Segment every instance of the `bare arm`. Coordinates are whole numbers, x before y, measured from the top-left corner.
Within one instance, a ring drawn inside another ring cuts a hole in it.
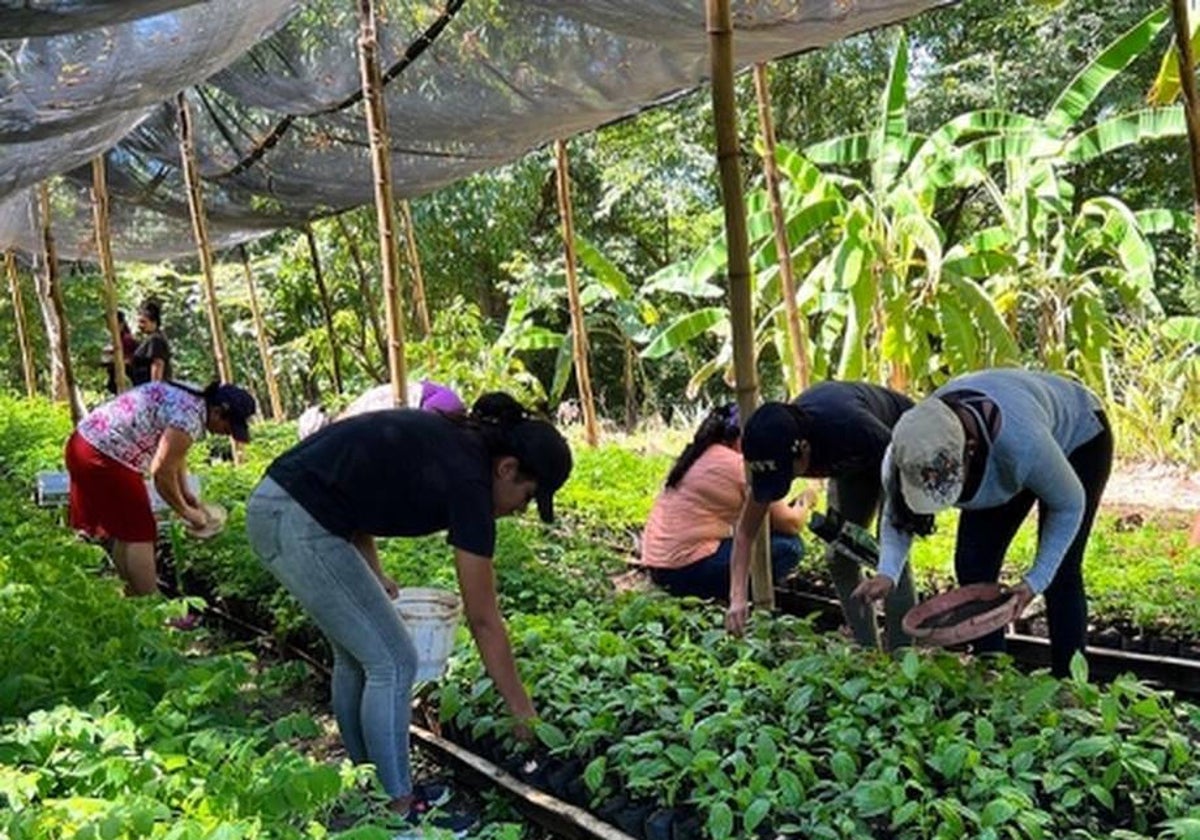
[[[537,715],[519,676],[505,625],[498,606],[493,565],[491,559],[456,548],[455,553],[456,570],[468,624],[487,672],[513,715],[522,723]]]
[[[165,376],[165,360],[161,358],[156,358],[152,360],[150,370],[150,381],[158,382],[164,380]]]
[[[150,466],[150,472],[156,490],[166,503],[186,521],[194,527],[203,527],[207,522],[207,515],[189,502],[181,491],[182,481],[186,474],[186,461],[187,453],[192,443],[191,437],[178,428],[168,427],[160,438],[158,446]]]
[[[351,542],[364,558],[372,572],[376,575],[389,597],[394,598],[398,595],[398,587],[395,581],[383,572],[379,561],[376,543],[373,535],[361,532],[355,532],[352,536]]]
[[[748,613],[749,572],[751,547],[760,530],[768,511],[769,505],[755,501],[752,496],[748,495],[737,524],[733,540],[733,546],[730,569],[730,584],[729,607],[726,619],[727,628],[733,633],[739,634],[743,631]]]

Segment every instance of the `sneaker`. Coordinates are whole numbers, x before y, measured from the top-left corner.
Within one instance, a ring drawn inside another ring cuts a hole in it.
[[[424,801],[429,808],[437,808],[445,805],[452,799],[453,791],[449,785],[439,782],[432,781],[421,783],[414,783],[412,793],[415,801]]]
[[[417,840],[417,838],[439,838],[443,837],[466,838],[477,821],[477,815],[470,813],[440,809],[423,799],[415,798],[405,819],[411,827],[395,835],[393,840]]]

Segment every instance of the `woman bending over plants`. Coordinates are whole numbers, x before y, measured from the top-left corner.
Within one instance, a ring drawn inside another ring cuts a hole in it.
[[[961,509],[955,552],[955,573],[960,584],[997,581],[1007,547],[1035,501],[1039,504],[1038,545],[1032,568],[1015,588],[1018,615],[1036,594],[1045,593],[1053,674],[1067,676],[1071,658],[1085,646],[1087,610],[1081,567],[1094,516],[1111,469],[1114,439],[1099,399],[1089,389],[1057,375],[998,368],[962,376],[948,382],[904,416],[896,426],[884,466],[886,482],[879,574],[859,586],[854,594],[868,601],[888,595],[906,563],[914,529],[897,526],[892,512],[905,507],[919,514],[933,514],[952,505]],[[976,652],[1004,650],[1003,630],[975,642]]]
[[[497,601],[493,564],[496,518],[521,511],[534,499],[542,520],[553,521],[552,497],[570,475],[573,460],[567,442],[549,422],[532,416],[509,395],[498,393],[481,396],[467,415],[458,417],[407,409],[377,411],[339,421],[315,433],[275,460],[247,503],[247,528],[251,545],[263,563],[304,608],[331,643],[334,656],[332,703],[340,733],[352,761],[374,763],[392,809],[418,824],[445,791],[412,783],[408,751],[411,693],[417,662],[416,650],[391,601],[398,587],[380,568],[375,537],[427,535],[447,529],[468,623],[487,671],[516,720],[518,738],[529,739],[534,707],[520,680]],[[463,815],[447,814],[433,823],[452,830],[464,830]]]
[[[208,516],[187,487],[186,457],[191,444],[207,431],[245,442],[249,439],[248,420],[256,411],[256,402],[248,392],[234,385],[213,383],[201,391],[173,382],[152,382],[131,389],[87,414],[67,441],[65,459],[70,478],[69,513],[70,526],[93,537],[113,540],[112,559],[129,595],[142,596],[157,591],[155,561],[156,523],[143,476],[148,471],[160,496],[191,528],[200,529],[208,525]]]
[[[747,496],[747,484],[741,450],[741,435],[736,404],[714,407],[701,424],[693,438],[673,466],[650,512],[642,542],[642,563],[649,567],[652,579],[673,594],[722,599],[729,591],[732,532]],[[790,504],[779,500],[770,505],[772,566],[775,577],[781,579],[794,569],[803,555],[803,544],[797,535],[808,509],[805,500]]]
[[[742,633],[748,612],[749,551],[770,504],[786,495],[795,476],[829,478],[828,506],[848,521],[867,528],[874,519],[882,497],[880,467],[896,421],[914,405],[905,395],[882,387],[860,382],[823,382],[806,389],[792,403],[766,402],[749,418],[743,438],[743,453],[750,468],[752,493],[739,520],[734,543],[727,626],[734,633]],[[841,601],[845,618],[858,644],[875,649],[880,645],[874,610],[850,596],[862,579],[860,564],[828,547],[824,558]],[[904,615],[916,602],[911,572],[899,577],[900,585],[888,597],[885,612],[888,649],[910,642],[900,626]]]

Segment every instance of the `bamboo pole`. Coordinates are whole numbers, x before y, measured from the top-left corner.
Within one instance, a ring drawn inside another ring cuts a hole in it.
[[[713,103],[717,146],[717,160],[720,176],[728,254],[728,291],[733,342],[735,389],[741,417],[748,418],[759,402],[753,329],[748,236],[740,167],[732,49],[733,28],[729,0],[705,0],[707,28],[709,36]],[[769,528],[763,527],[751,556],[751,594],[756,605],[774,608],[774,592],[768,550]]]
[[[51,206],[48,182],[44,181],[39,185],[39,212],[43,246],[43,270],[38,290],[50,345],[53,391],[53,399],[68,402],[73,422],[77,424],[83,417],[85,413],[81,398],[76,388],[69,348],[69,336],[51,222]]]
[[[280,421],[286,419],[278,383],[272,363],[266,326],[263,319],[248,254],[244,245],[239,245],[238,249],[246,280],[252,316],[255,327],[255,335],[269,395],[273,420]]]
[[[388,361],[394,405],[406,405],[406,374],[404,352],[404,324],[398,298],[399,286],[399,273],[386,116],[378,57],[374,0],[358,0],[360,32],[358,42],[362,83],[373,170],[377,224],[379,233],[388,338]]]
[[[590,447],[597,447],[599,440],[598,429],[588,361],[588,344],[577,275],[573,223],[573,212],[570,193],[570,179],[566,143],[563,139],[557,139],[555,143],[558,200],[565,254],[566,277],[573,343],[572,350],[575,370],[584,420],[586,441]]]
[[[315,281],[318,289],[332,357],[332,372],[335,390],[339,395],[343,393],[343,383],[340,359],[340,348],[335,330],[331,300],[324,277],[317,244],[311,224],[305,224],[303,230],[306,238]]]
[[[117,315],[117,296],[115,274],[110,244],[110,230],[109,197],[107,188],[105,158],[103,154],[92,159],[93,178],[92,199],[97,249],[104,285],[104,300],[106,319],[112,342],[112,363],[114,367],[114,378],[118,394],[128,387],[126,375],[123,342]]]
[[[418,249],[410,202],[402,199],[399,204],[405,230],[408,263],[412,271],[413,284],[412,289],[414,306],[419,324],[422,331],[422,339],[428,339],[431,335],[431,323],[426,299],[422,267]]]
[[[196,164],[192,122],[185,91],[177,95],[178,129],[183,172],[188,196],[188,203],[201,269],[212,341],[218,375],[223,382],[231,383],[233,379],[217,302],[210,243],[203,203],[202,189]]]
[[[29,337],[16,262],[15,252],[9,249],[5,254],[5,262],[14,311],[14,316],[27,397],[32,400],[37,394],[36,372],[32,348]]]
[[[358,242],[344,220],[342,214],[333,216],[340,233],[345,240],[356,271],[357,280],[364,308],[373,333],[381,360],[387,361],[387,348],[384,330],[379,320],[378,307],[368,277]]]
[[[1197,93],[1195,61],[1192,51],[1188,7],[1188,0],[1172,0],[1172,12],[1176,38],[1176,45],[1179,55],[1179,71],[1190,152],[1189,160],[1193,186],[1193,202],[1196,231],[1196,245],[1200,246],[1200,98]]]
[[[756,63],[753,72],[761,136],[764,148],[764,173],[769,203],[772,215],[775,241],[785,313],[785,320],[791,359],[789,382],[791,394],[795,395],[807,387],[810,379],[810,366],[807,348],[807,332],[796,301],[796,287],[784,212],[779,189],[779,174],[776,157],[776,142],[768,80],[768,71],[766,63]]]

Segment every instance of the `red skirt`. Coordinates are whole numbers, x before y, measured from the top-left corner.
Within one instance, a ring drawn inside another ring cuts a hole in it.
[[[77,431],[72,433],[66,445],[65,459],[69,477],[69,519],[71,527],[99,539],[111,538],[125,543],[156,542],[157,528],[144,478],[140,473],[101,452],[88,442]]]

